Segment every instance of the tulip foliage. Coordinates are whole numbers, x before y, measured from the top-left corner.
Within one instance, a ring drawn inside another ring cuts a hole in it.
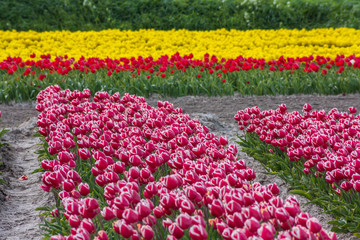
[[[182,238],[195,240],[214,239],[336,239],[336,234],[324,230],[318,220],[301,211],[297,200],[294,196],[284,200],[278,196],[279,190],[276,184],[262,185],[256,182],[252,183],[256,176],[254,170],[247,167],[245,161],[237,159],[237,145],[231,145],[225,137],[218,137],[195,119],[192,119],[180,109],[167,102],[158,102],[158,109],[148,105],[143,97],[126,94],[122,96],[117,92],[111,96],[106,92],[97,92],[92,99],[89,90],[78,91],[62,90],[55,84],[38,93],[36,110],[40,111],[37,124],[43,139],[47,158],[40,161],[43,172],[41,189],[54,193],[56,205],[42,227],[47,231],[46,236],[53,240],[94,239],[100,240],[125,238],[134,239],[178,239]]]
[[[246,131],[245,137],[241,138],[240,143],[244,151],[262,163],[265,168],[287,181],[292,187],[294,192],[304,196],[323,207],[337,219],[329,223],[334,225],[333,231],[339,231],[352,232],[359,236],[360,216],[360,138],[360,115],[356,115],[355,107],[350,107],[348,112],[340,112],[335,108],[327,113],[323,110],[313,110],[311,105],[305,104],[301,113],[287,111],[286,105],[282,104],[275,110],[262,111],[257,107],[249,108],[240,111],[235,115],[235,119],[239,124],[239,128]]]
[[[313,93],[328,94],[355,93],[360,89],[358,69],[360,65],[360,58],[353,55],[349,56],[339,55],[334,58],[319,56],[288,58],[282,56],[273,60],[239,56],[235,58],[219,58],[214,55],[205,54],[203,59],[197,59],[191,54],[182,56],[178,53],[170,56],[166,55],[157,58],[142,56],[116,59],[86,58],[82,57],[76,60],[66,55],[53,58],[49,55],[41,55],[39,60],[35,60],[36,55],[32,54],[30,60],[24,60],[19,57],[9,57],[0,63],[0,76],[4,79],[0,83],[0,101],[7,102],[13,100],[20,101],[34,99],[39,92],[49,86],[57,84],[63,88],[74,90],[87,88],[94,92],[103,90],[114,93],[121,89],[123,93],[127,92],[147,96],[155,93],[170,96],[205,95],[211,96],[222,95],[231,95],[237,92],[243,95],[265,95],[305,93],[309,94]]]

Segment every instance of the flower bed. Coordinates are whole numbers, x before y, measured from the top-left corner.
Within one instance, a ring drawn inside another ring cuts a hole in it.
[[[360,116],[355,114],[357,109],[350,107],[348,112],[340,112],[335,108],[327,113],[323,110],[313,110],[311,105],[305,104],[302,113],[296,112],[287,112],[286,105],[282,104],[275,110],[262,111],[257,107],[249,108],[239,111],[235,117],[241,130],[246,129],[247,135],[241,139],[244,151],[258,159],[268,170],[273,172],[289,182],[293,189],[301,190],[295,192],[303,195],[323,207],[335,216],[337,220],[330,222],[335,225],[334,230],[355,232],[359,236],[360,213],[359,208],[360,204],[359,197],[360,188],[359,155],[360,138],[359,130]]]
[[[182,56],[175,54],[171,56],[166,55],[156,59],[148,57],[109,59],[92,58],[75,60],[66,56],[51,60],[50,55],[42,55],[40,60],[24,60],[18,57],[9,57],[0,64],[0,75],[3,79],[0,83],[0,102],[33,100],[40,91],[51,85],[58,84],[63,88],[74,90],[87,88],[94,92],[102,90],[112,93],[117,92],[119,88],[123,93],[127,92],[147,96],[158,94],[169,96],[204,95],[213,96],[220,95],[231,95],[236,92],[242,95],[269,95],[282,94],[286,95],[299,93],[310,94],[314,93],[323,94],[343,94],[359,92],[360,86],[358,69],[360,65],[360,58],[354,55],[348,56],[340,55],[333,59],[328,57],[314,56],[291,58],[280,57],[276,60],[266,61],[262,59],[238,57],[234,59],[220,59],[215,56],[205,55],[203,60],[193,58],[193,54]]]
[[[190,239],[216,239],[220,237],[227,239],[274,239],[296,238],[336,239],[336,235],[323,230],[319,222],[308,214],[301,212],[298,201],[293,196],[285,200],[278,197],[279,190],[276,184],[262,185],[258,183],[251,183],[255,178],[255,172],[236,156],[237,150],[236,145],[229,145],[227,139],[209,132],[207,128],[168,102],[158,102],[158,109],[148,105],[144,98],[127,94],[120,96],[117,92],[111,96],[105,92],[97,92],[92,100],[89,90],[79,91],[61,90],[59,86],[51,86],[40,92],[37,98],[37,109],[40,113],[38,122],[39,132],[43,137],[45,147],[41,164],[43,172],[42,179],[42,190],[54,192],[57,207],[51,211],[43,227],[49,232],[45,235],[54,239],[117,239],[120,235],[124,238],[139,239],[175,239],[183,237]]]
[[[292,29],[268,30],[249,30],[245,31],[220,29],[211,31],[200,31],[178,30],[162,31],[151,29],[144,29],[136,31],[110,29],[97,32],[93,31],[76,32],[64,31],[34,32],[0,31],[0,61],[5,60],[8,56],[19,57],[29,61],[29,55],[35,53],[38,59],[41,55],[62,56],[68,55],[78,60],[83,56],[87,58],[114,59],[122,57],[128,58],[141,56],[145,57],[150,56],[156,59],[164,55],[170,55],[178,52],[182,55],[192,53],[196,59],[202,59],[206,52],[215,55],[220,59],[224,58],[228,59],[237,57],[241,55],[247,58],[262,58],[268,61],[284,56],[293,58],[314,55],[325,56],[334,59],[338,55],[360,55],[359,41],[360,30],[348,28],[325,28],[323,29],[304,30]]]

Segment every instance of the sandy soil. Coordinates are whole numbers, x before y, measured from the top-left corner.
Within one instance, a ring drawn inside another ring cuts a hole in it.
[[[5,127],[11,129],[1,140],[10,143],[0,151],[0,158],[5,164],[0,170],[8,184],[0,184],[0,220],[0,239],[41,239],[41,233],[38,226],[41,220],[34,208],[51,204],[51,196],[40,189],[40,174],[29,174],[39,166],[35,152],[38,148],[39,139],[32,136],[36,131],[36,120],[37,114],[34,103],[9,104],[8,105],[0,104],[0,109],[2,116],[0,127]],[[186,97],[161,99],[173,103],[176,107],[180,107],[193,118],[197,118],[213,132],[219,136],[226,135],[232,143],[237,140],[236,135],[240,133],[233,118],[238,110],[257,105],[263,110],[277,107],[284,102],[290,111],[300,111],[305,103],[311,103],[315,109],[323,109],[327,111],[335,107],[342,111],[351,106],[357,107],[360,111],[360,95],[334,96],[294,95],[292,96],[263,96],[243,97],[239,96],[225,97]],[[248,166],[254,168],[257,174],[257,181],[263,184],[275,182],[279,185],[282,197],[288,196],[288,185],[281,180],[275,177],[263,174],[264,170],[262,166],[244,153],[240,153],[240,157],[246,160]],[[303,211],[309,212],[320,220],[326,229],[331,229],[326,223],[333,218],[324,213],[321,208],[311,204],[305,205],[307,201],[304,197],[297,196],[301,203]],[[349,234],[338,234],[338,239],[358,239]],[[148,99],[148,103],[154,106],[160,98],[154,97]],[[22,181],[18,179],[24,174],[28,176],[28,180]]]
[[[30,173],[40,166],[35,152],[39,147],[40,140],[36,137],[32,137],[37,130],[36,122],[37,120],[35,111],[28,111],[34,107],[29,104],[20,104],[12,106],[0,106],[2,113],[7,115],[0,124],[10,130],[1,141],[9,143],[9,145],[2,148],[0,154],[0,158],[5,164],[5,168],[2,176],[5,180],[7,184],[0,186],[3,191],[0,194],[0,239],[6,240],[29,239],[41,239],[42,235],[39,226],[40,221],[39,212],[34,210],[35,208],[48,205],[51,200],[49,194],[40,189],[40,173],[34,174]],[[29,178],[25,180],[18,179],[25,174]]]

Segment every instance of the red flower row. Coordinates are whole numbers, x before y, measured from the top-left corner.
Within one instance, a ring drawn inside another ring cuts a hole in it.
[[[55,235],[51,239],[107,239],[119,234],[125,238],[138,239],[178,239],[186,235],[192,239],[199,240],[205,239],[214,231],[225,239],[306,239],[336,239],[336,235],[325,231],[317,220],[306,213],[301,212],[298,201],[294,197],[290,197],[285,201],[278,197],[279,190],[275,183],[265,186],[258,183],[249,184],[255,177],[254,170],[246,167],[244,160],[238,160],[236,145],[228,145],[228,140],[209,132],[207,128],[168,102],[158,102],[158,109],[148,105],[144,98],[126,94],[122,97],[117,93],[111,96],[105,92],[96,93],[92,102],[90,91],[61,91],[60,86],[52,86],[38,93],[36,110],[40,111],[38,123],[39,131],[46,139],[49,145],[48,152],[57,158],[53,160],[45,160],[40,164],[46,171],[42,176],[42,188],[46,191],[54,191],[61,200],[61,207],[52,213],[57,217],[65,217],[71,228],[70,236]]]
[[[35,75],[37,71],[48,70],[52,73],[57,73],[62,75],[66,75],[70,72],[74,71],[88,73],[94,73],[102,69],[107,70],[107,76],[111,76],[112,74],[127,71],[131,71],[134,78],[137,75],[146,74],[148,79],[153,73],[165,79],[167,71],[172,75],[176,71],[186,72],[188,69],[199,68],[200,72],[197,76],[198,78],[202,77],[201,72],[208,72],[210,75],[216,73],[220,79],[223,74],[240,71],[248,71],[254,69],[277,71],[289,71],[292,73],[297,70],[301,70],[305,72],[320,72],[325,75],[329,69],[336,68],[336,73],[342,73],[347,67],[352,68],[360,68],[360,58],[353,55],[347,57],[340,55],[333,59],[328,58],[330,57],[316,56],[289,58],[281,57],[277,60],[265,61],[264,59],[246,58],[240,56],[235,59],[223,59],[219,60],[216,56],[205,55],[204,60],[194,59],[192,55],[180,56],[178,53],[171,56],[163,56],[156,60],[151,57],[126,58],[114,59],[107,58],[107,59],[92,58],[86,59],[82,57],[78,60],[71,58],[58,56],[52,61],[50,55],[42,55],[40,60],[36,61],[32,60],[23,61],[20,57],[9,57],[0,63],[0,69],[6,71],[10,75],[20,71],[22,75]],[[47,76],[43,74],[38,78],[42,80]]]

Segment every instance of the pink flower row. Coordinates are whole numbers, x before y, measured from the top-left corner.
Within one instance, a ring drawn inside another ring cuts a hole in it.
[[[180,109],[167,102],[158,102],[158,109],[147,104],[144,98],[126,94],[122,97],[117,93],[111,96],[105,92],[97,92],[91,102],[90,90],[78,91],[61,90],[59,86],[51,86],[40,92],[37,98],[38,121],[39,131],[45,138],[49,146],[48,152],[57,159],[42,160],[41,167],[47,171],[42,176],[42,190],[55,192],[61,201],[61,206],[53,211],[54,217],[65,217],[71,227],[70,236],[55,235],[50,239],[99,239],[104,240],[120,234],[123,238],[140,239],[178,239],[185,236],[195,240],[207,239],[213,233],[226,239],[337,239],[335,234],[324,230],[318,220],[301,211],[298,202],[294,196],[284,200],[278,197],[279,190],[276,184],[262,185],[257,182],[250,184],[255,178],[255,171],[247,167],[244,161],[238,159],[236,145],[229,145],[227,139],[223,137],[219,138],[196,120],[191,118]]]
[[[291,161],[298,161],[303,157],[306,161],[304,164],[304,172],[309,175],[313,168],[315,176],[320,177],[324,174],[327,182],[331,184],[337,193],[341,194],[340,189],[332,183],[336,182],[345,192],[353,189],[360,193],[360,115],[355,115],[356,111],[355,107],[350,107],[348,112],[340,112],[336,109],[333,109],[327,113],[323,110],[313,110],[311,105],[305,103],[302,113],[296,112],[288,113],[286,107],[283,103],[277,110],[260,111],[259,107],[248,108],[237,113],[235,117],[239,124],[240,130],[245,128],[249,132],[254,132],[259,136],[260,140],[279,148],[286,153]]]

